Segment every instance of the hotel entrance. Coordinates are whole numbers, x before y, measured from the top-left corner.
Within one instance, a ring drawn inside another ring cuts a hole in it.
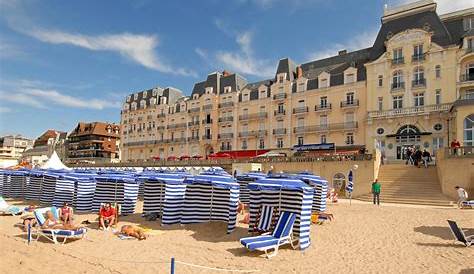
[[[422,145],[421,142],[421,135],[428,135],[432,133],[428,132],[421,132],[416,126],[412,125],[406,125],[399,128],[396,134],[386,135],[390,138],[395,138],[396,148],[396,159],[401,160],[406,160],[406,152],[409,147],[413,146],[418,148]]]

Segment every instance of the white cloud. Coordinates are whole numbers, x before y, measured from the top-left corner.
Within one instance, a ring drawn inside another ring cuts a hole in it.
[[[195,72],[184,68],[174,67],[166,63],[158,57],[155,50],[159,43],[158,37],[154,35],[144,35],[127,33],[99,35],[95,36],[69,33],[56,30],[35,29],[31,30],[20,29],[19,31],[46,43],[57,44],[67,44],[95,51],[106,51],[117,52],[126,58],[147,68],[159,71],[165,73],[188,76],[196,76]]]
[[[437,4],[437,13],[439,14],[443,14],[452,12],[473,7],[474,5],[472,0],[434,0]],[[390,6],[394,7],[395,6],[411,3],[418,1],[416,0],[395,0]]]
[[[7,107],[1,107],[0,105],[0,113],[8,113],[13,111],[9,108]]]
[[[208,57],[207,51],[203,49],[199,48],[195,48],[195,53],[199,56],[204,59],[207,59]]]
[[[24,105],[31,107],[43,109],[46,109],[46,107],[43,103],[33,99],[32,97],[22,93],[18,93],[10,92],[0,91],[0,100],[2,101],[19,104]]]

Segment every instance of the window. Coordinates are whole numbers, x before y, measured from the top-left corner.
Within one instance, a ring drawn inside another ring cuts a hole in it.
[[[473,29],[474,29],[474,17],[467,17],[463,19],[464,30],[467,31]]]
[[[302,128],[300,127],[304,127],[304,118],[298,118],[297,123],[297,127]]]
[[[381,111],[383,110],[383,97],[378,97],[378,110]]]
[[[247,140],[242,140],[242,149],[247,149]]]
[[[306,88],[306,86],[305,82],[301,82],[303,83],[299,83],[298,86],[298,92],[304,92]]]
[[[320,102],[321,108],[326,108],[327,106],[327,96],[324,96],[320,98]]]
[[[403,53],[402,48],[398,48],[393,50],[393,60],[397,62],[402,63],[403,61]]]
[[[471,51],[473,50],[474,46],[474,39],[472,38],[467,38],[467,42],[466,40],[467,45],[466,45],[468,50]]]
[[[440,65],[436,65],[435,68],[435,77],[437,78],[441,78],[441,67]]]
[[[352,72],[351,74],[347,74],[346,77],[346,83],[351,83],[355,82],[355,76]]]
[[[284,144],[283,142],[283,138],[278,138],[277,141],[277,148],[283,148]]]
[[[281,74],[279,77],[279,81],[280,85],[282,82],[283,84],[284,78]]]
[[[328,87],[328,80],[326,79],[322,79],[321,82],[320,88],[324,88]]]
[[[328,122],[328,118],[327,115],[321,115],[320,118],[320,125],[323,126],[327,126]]]
[[[265,148],[265,144],[264,139],[259,139],[259,149],[264,149]]]
[[[442,124],[438,123],[434,125],[433,128],[433,129],[437,131],[441,131],[442,129]]]
[[[346,144],[350,145],[354,144],[354,138],[353,133],[347,133],[346,136]]]
[[[424,93],[415,93],[414,96],[414,106],[417,107],[424,106]]]
[[[416,68],[415,68],[413,76],[413,85],[415,86],[420,85],[424,85],[425,81],[424,76],[424,71],[422,67],[418,67]]]
[[[376,132],[377,132],[378,135],[382,135],[384,133],[384,129],[382,128],[377,128]]]
[[[300,146],[304,144],[304,138],[301,136],[299,136],[298,139],[298,145]]]
[[[383,86],[383,77],[384,76],[380,75],[378,77],[378,86],[381,87]]]
[[[465,118],[464,121],[464,139],[463,146],[474,146],[474,114],[471,114]]]
[[[421,44],[417,45],[414,46],[414,51],[413,56],[415,57],[419,57],[423,55],[423,45]]]
[[[438,88],[435,92],[435,104],[439,105],[440,103],[441,105],[441,90],[439,89]]]
[[[278,104],[278,113],[284,113],[284,104],[280,103],[282,104]]]
[[[354,92],[348,92],[350,93],[346,93],[346,101],[348,105],[350,105],[354,104],[354,100],[355,94]]]
[[[392,82],[392,89],[395,89],[404,87],[403,79],[403,75],[402,71],[398,70],[393,73]]]
[[[403,96],[393,96],[393,109],[399,109],[403,108]]]
[[[321,135],[320,138],[320,142],[324,144],[327,142],[326,135]]]

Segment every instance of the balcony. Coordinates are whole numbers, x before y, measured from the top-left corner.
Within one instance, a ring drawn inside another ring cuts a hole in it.
[[[210,120],[204,119],[203,121],[202,119],[202,124],[206,125],[207,124],[212,124],[213,122],[213,121],[211,118]]]
[[[412,55],[412,62],[421,62],[425,60],[426,54],[427,53],[422,53],[420,54]]]
[[[232,107],[234,106],[234,102],[222,102],[224,103],[219,103],[218,106],[219,109],[224,108]]]
[[[183,137],[179,138],[175,138],[170,140],[171,143],[185,143],[187,140],[187,138]]]
[[[199,136],[191,136],[193,137],[188,137],[188,142],[195,142],[199,141]]]
[[[302,107],[299,107],[293,108],[293,114],[303,114],[308,112],[308,107],[306,106]]]
[[[148,115],[147,118],[147,120],[152,120],[152,115]]]
[[[470,73],[468,74],[462,74],[460,78],[460,82],[463,82],[474,81],[474,73]]]
[[[157,130],[164,130],[165,128],[165,126],[157,126]]]
[[[190,127],[195,126],[199,126],[199,121],[190,121],[192,122],[188,122],[188,126]]]
[[[166,114],[162,113],[160,114],[159,115],[158,113],[157,118],[165,118],[166,116]]]
[[[256,131],[242,131],[244,132],[239,132],[238,136],[241,137],[245,138],[250,137],[255,137],[256,135]]]
[[[341,108],[358,107],[359,105],[359,100],[357,99],[352,99],[354,100],[342,101],[340,102],[340,106]]]
[[[233,121],[233,117],[232,116],[228,116],[226,117],[219,117],[218,120],[219,123],[226,122],[231,122]]]
[[[210,134],[206,135],[204,135],[202,136],[202,140],[211,140],[212,139],[212,135]]]
[[[239,116],[239,120],[242,121],[258,119],[264,119],[268,116],[266,112],[258,112],[260,113],[248,114],[244,114]]]
[[[410,116],[423,115],[431,113],[448,112],[452,104],[447,104],[433,105],[405,108],[388,110],[384,111],[374,111],[368,112],[368,118],[376,119],[393,117],[402,116]]]
[[[333,131],[342,130],[350,130],[357,129],[358,127],[358,123],[356,122],[344,122],[346,123],[342,123],[322,124],[318,125],[306,126],[294,127],[293,130],[294,133],[302,133],[321,132]]]
[[[280,128],[278,129],[273,129],[273,135],[283,135],[287,133],[287,129],[285,128]]]
[[[233,133],[220,133],[222,134],[218,134],[218,139],[229,139],[233,138]]]
[[[405,90],[405,83],[403,82],[395,82],[391,84],[391,90],[392,92]]]
[[[412,88],[415,88],[426,87],[426,79],[424,78],[420,78],[422,79],[416,79],[412,81]]]
[[[195,108],[190,108],[188,111],[188,113],[191,113],[200,112],[200,107],[193,107]]]
[[[176,124],[171,124],[167,126],[167,129],[175,129],[180,128],[184,128],[188,125],[185,123],[178,123]]]
[[[284,110],[275,110],[274,112],[274,116],[281,116],[286,114],[286,111]]]
[[[210,110],[212,110],[213,106],[212,104],[206,104],[208,105],[204,105],[202,108],[203,111]]]
[[[399,57],[395,59],[393,59],[391,60],[391,64],[393,65],[397,65],[404,64],[404,57]]]
[[[285,93],[278,93],[277,95],[276,93],[273,97],[273,100],[282,100],[287,98],[287,94]]]
[[[332,109],[332,106],[330,102],[329,104],[327,104],[315,105],[315,111],[318,112],[328,111]]]

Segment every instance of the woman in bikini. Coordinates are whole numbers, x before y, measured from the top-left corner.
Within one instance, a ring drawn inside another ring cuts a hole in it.
[[[66,201],[61,209],[60,207],[59,213],[59,217],[61,221],[65,224],[71,224],[72,226],[73,214],[73,210]]]
[[[47,211],[45,215],[46,215],[46,219],[44,223],[41,227],[44,229],[57,229],[72,230],[76,230],[81,228],[82,227],[77,227],[72,225],[72,224],[67,223],[63,224],[59,222],[51,211]]]

